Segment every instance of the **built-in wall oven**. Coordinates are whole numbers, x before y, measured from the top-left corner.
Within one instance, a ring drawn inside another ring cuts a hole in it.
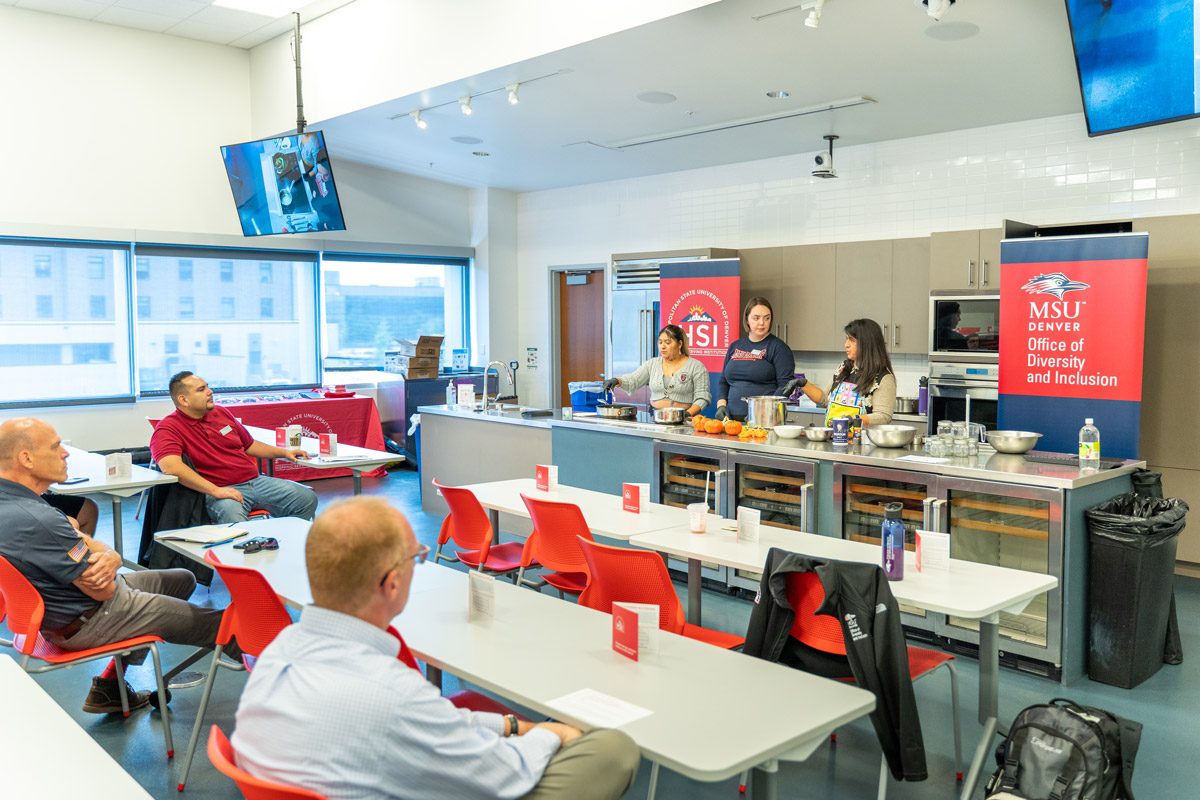
[[[937,422],[941,420],[964,421],[981,424],[988,430],[996,430],[998,415],[998,365],[994,363],[930,361],[928,427],[929,433],[936,432]]]
[[[957,292],[947,293],[933,292],[930,297],[929,350],[931,361],[994,363],[998,362],[1000,314],[1000,299],[998,294],[968,293]]]

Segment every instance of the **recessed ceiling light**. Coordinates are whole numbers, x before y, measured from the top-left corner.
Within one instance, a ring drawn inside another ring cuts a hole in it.
[[[471,155],[478,157],[489,157],[491,154],[485,151],[473,151]]]
[[[676,101],[677,97],[671,93],[658,91],[647,91],[636,94],[636,99],[646,103],[655,104],[668,104]]]
[[[924,31],[928,37],[941,41],[957,41],[973,37],[980,32],[980,27],[973,23],[961,21],[955,22],[946,22],[930,25]]]
[[[786,90],[773,90],[767,92],[766,96],[773,99],[782,99],[790,97],[790,92]]]
[[[450,141],[461,144],[468,145],[476,145],[482,143],[483,140],[477,137],[469,136],[455,136],[450,137]]]
[[[261,16],[277,19],[300,9],[304,4],[304,0],[213,0],[212,5],[242,11]]]

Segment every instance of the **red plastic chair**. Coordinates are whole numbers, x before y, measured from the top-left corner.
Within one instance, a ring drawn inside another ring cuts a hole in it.
[[[11,644],[22,656],[19,660],[21,668],[32,675],[111,656],[115,662],[123,716],[128,717],[130,712],[124,677],[123,657],[143,648],[149,650],[153,661],[165,745],[168,759],[174,755],[167,703],[167,693],[157,645],[164,642],[159,636],[142,636],[129,638],[98,647],[74,651],[63,650],[42,637],[39,630],[44,617],[44,603],[39,591],[5,558],[0,555],[0,622],[7,616],[9,629],[14,633]],[[31,657],[46,663],[42,666],[30,668]]]
[[[500,715],[515,714],[513,710],[488,696],[471,690],[463,690],[447,697],[455,707],[476,711],[495,713]],[[401,635],[393,626],[389,626],[387,632],[397,639],[401,645],[397,658],[408,667],[420,673],[420,668],[418,662]]]
[[[435,564],[440,560],[464,563],[470,568],[492,573],[514,575],[521,567],[522,544],[514,542],[492,545],[494,533],[487,513],[473,493],[468,489],[443,485],[435,479],[433,485],[447,502],[451,513],[443,520],[434,556]],[[441,554],[442,547],[451,539],[459,549],[453,557]]]
[[[532,498],[521,494],[522,498],[530,514],[534,528],[529,537],[525,540],[517,583],[523,583],[525,570],[536,564],[553,571],[542,573],[540,583],[528,583],[539,590],[547,584],[557,589],[561,598],[566,594],[579,595],[586,588],[588,580],[588,568],[586,559],[578,543],[579,538],[592,541],[590,530],[579,507],[571,503]]]
[[[816,572],[791,573],[787,577],[787,597],[796,615],[788,634],[811,648],[827,653],[844,656],[847,652],[840,623],[835,616],[815,614],[825,598],[824,589]],[[950,675],[955,751],[956,781],[962,782],[960,730],[957,676],[954,664],[954,655],[931,649],[908,645],[907,650],[911,679],[914,681],[945,665]],[[886,757],[883,759],[878,796],[882,800],[886,795],[887,775]]]
[[[240,665],[221,659],[222,650],[235,637],[242,652],[252,659],[257,657],[281,631],[292,623],[284,605],[261,573],[251,568],[224,565],[212,551],[207,551],[204,560],[214,568],[229,591],[231,599],[224,611],[217,636],[213,657],[191,735],[177,790],[183,792],[201,732],[205,714],[217,673],[221,667],[238,671],[250,669],[250,661],[244,657]]]
[[[657,604],[660,610],[659,628],[729,650],[745,644],[742,637],[686,623],[685,614],[661,556],[656,552],[603,545],[582,537],[578,539],[587,563],[590,579],[586,589],[580,596],[579,604],[611,614],[612,602],[625,602]]]
[[[253,776],[236,765],[234,751],[229,740],[217,725],[212,725],[207,744],[207,752],[212,763],[220,772],[233,780],[246,800],[325,800],[324,796],[314,791],[271,782]]]

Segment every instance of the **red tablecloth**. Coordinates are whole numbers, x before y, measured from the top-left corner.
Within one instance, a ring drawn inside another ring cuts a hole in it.
[[[336,433],[339,443],[383,451],[385,447],[379,414],[373,399],[368,396],[330,399],[306,399],[245,403],[223,403],[243,424],[270,429],[293,424],[301,425],[305,435],[315,437],[321,433]],[[294,464],[280,458],[274,464],[274,475],[293,480],[311,480],[351,475],[351,470],[345,468],[329,469],[316,469]],[[381,477],[387,473],[381,468],[363,475],[371,477]]]

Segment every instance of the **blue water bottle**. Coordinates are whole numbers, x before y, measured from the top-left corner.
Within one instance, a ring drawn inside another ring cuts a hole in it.
[[[888,579],[895,581],[903,580],[904,574],[904,555],[905,529],[901,518],[903,506],[899,501],[885,504],[884,509],[885,518],[882,524],[881,540],[882,544],[882,567]]]

